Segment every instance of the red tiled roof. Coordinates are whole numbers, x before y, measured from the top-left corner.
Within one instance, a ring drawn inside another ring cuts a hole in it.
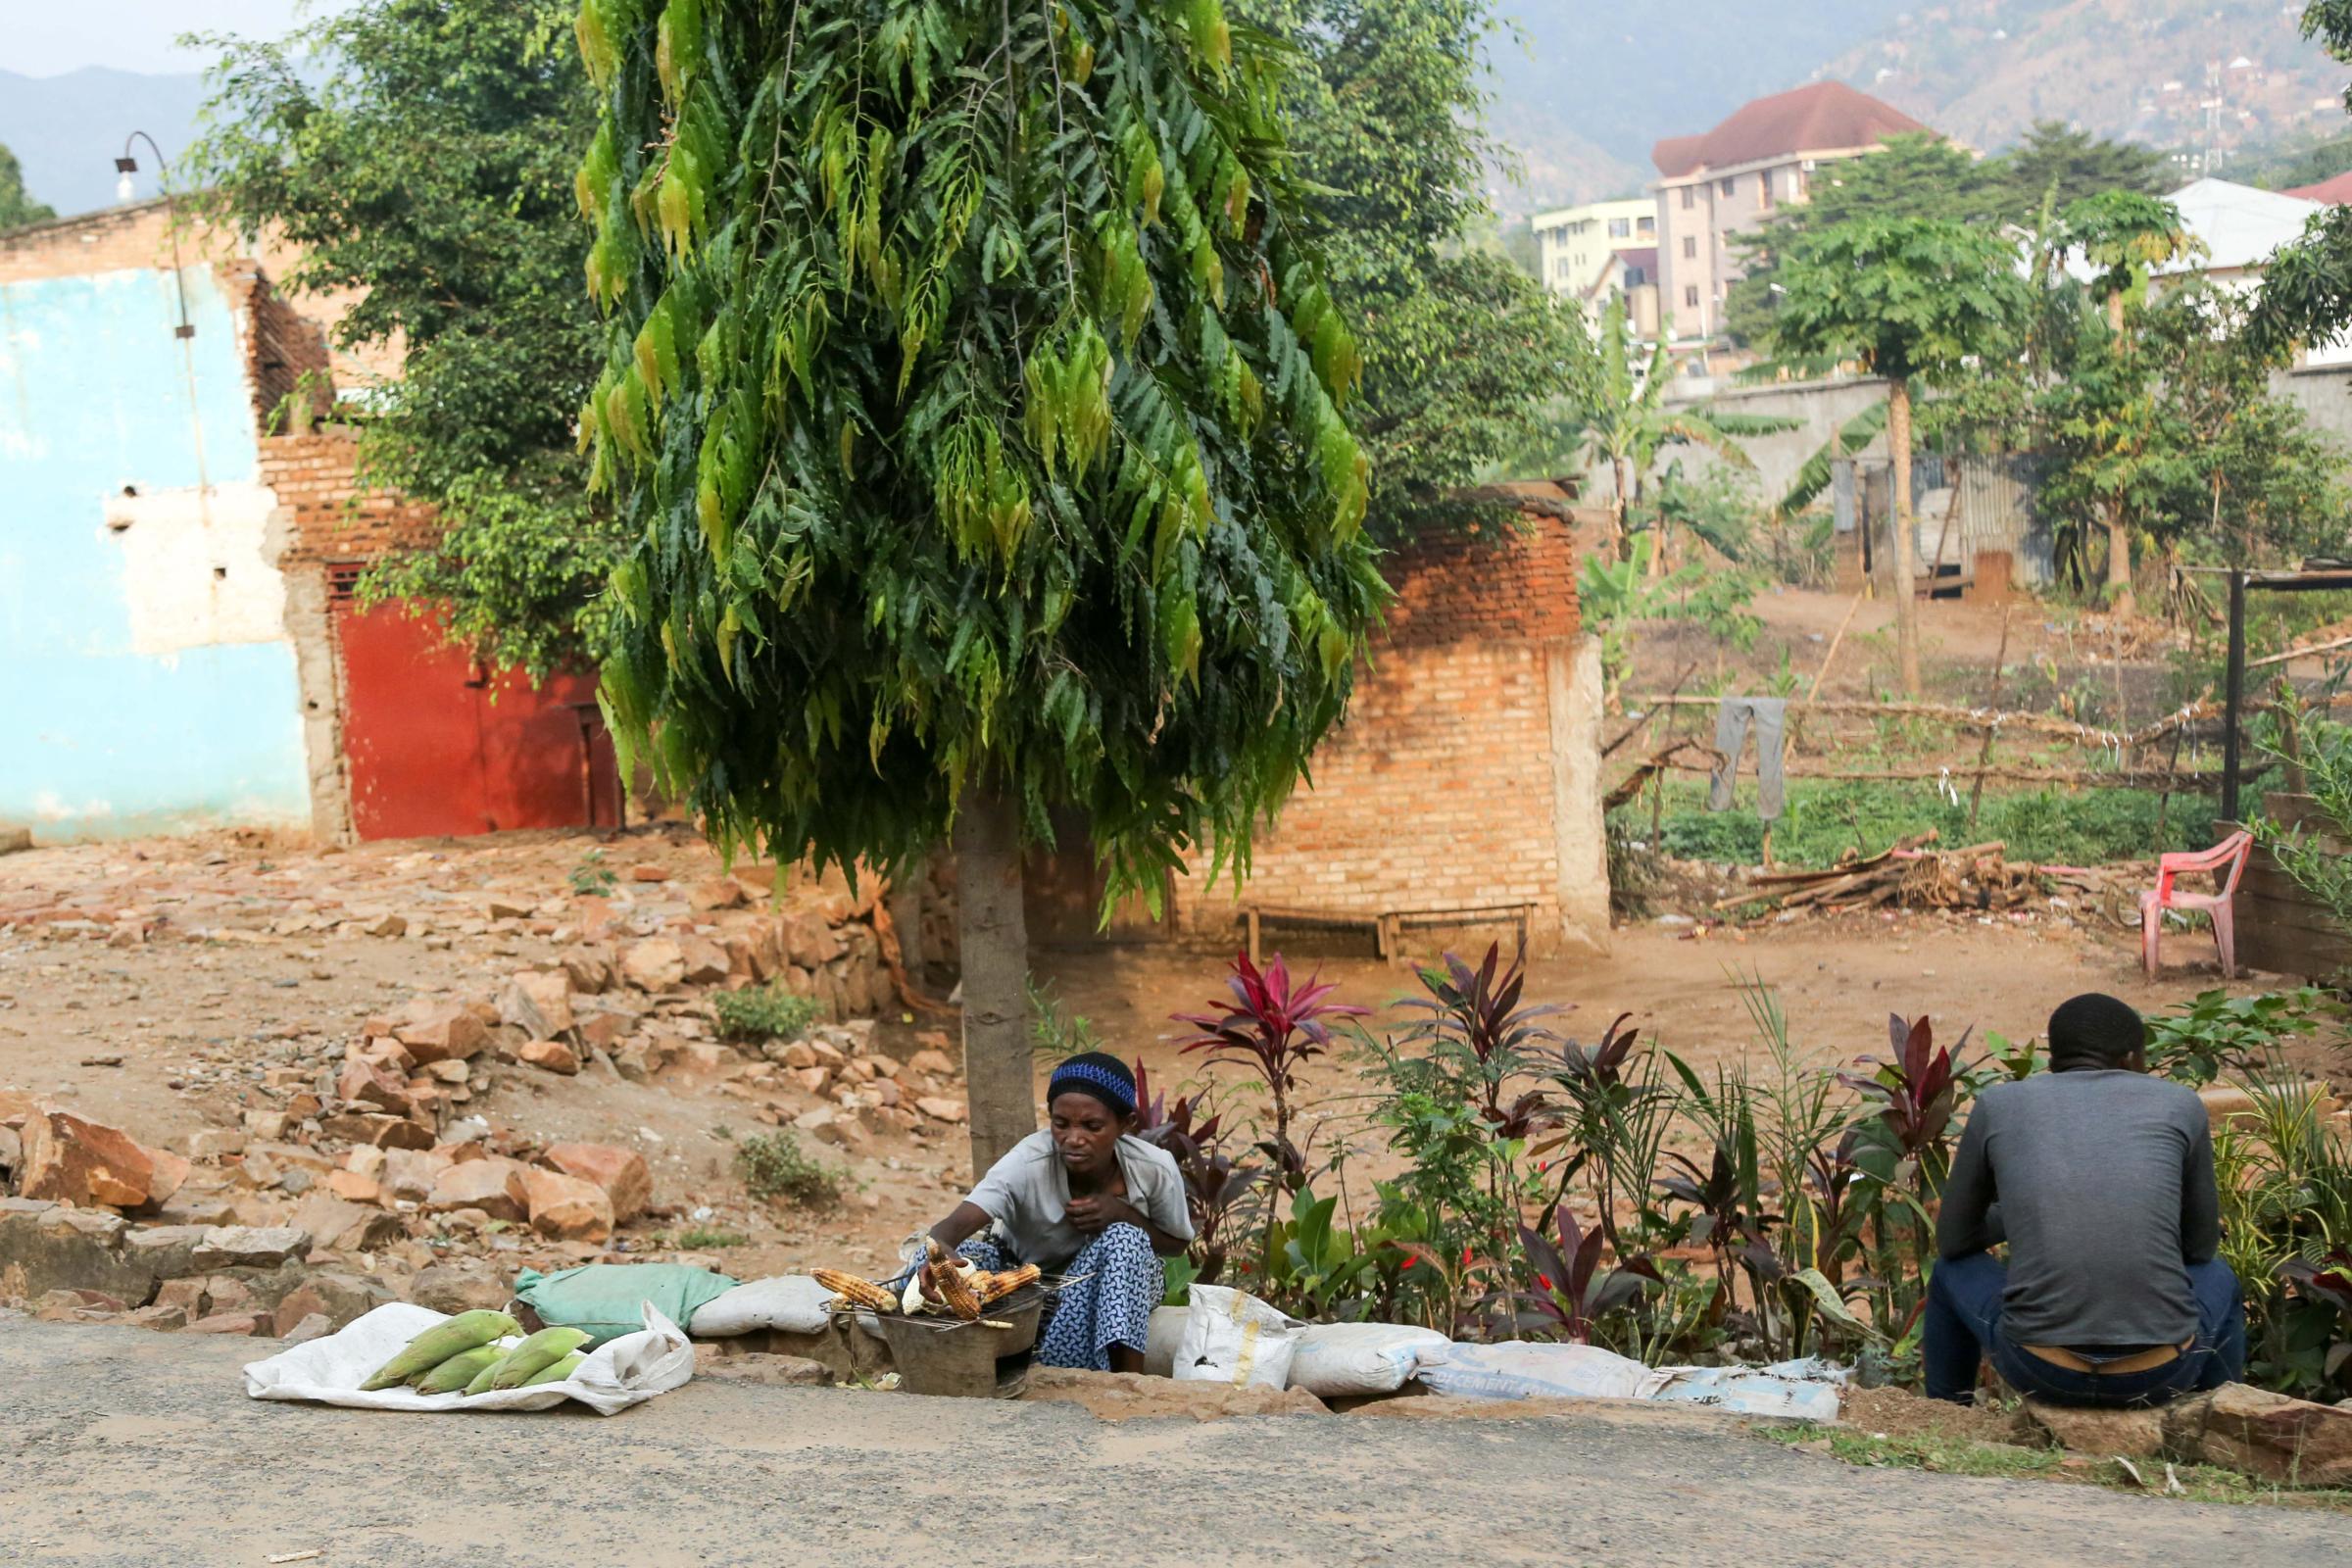
[[[2352,171],[2319,183],[2288,189],[2282,194],[2331,205],[2352,205]]]
[[[1653,146],[1653,164],[1670,177],[1685,173],[1699,166],[1698,150],[1705,137],[1701,135],[1686,135],[1661,139]]]
[[[1722,169],[1798,153],[1866,147],[1898,133],[1926,131],[1930,128],[1880,100],[1838,81],[1825,81],[1749,102],[1703,135],[1667,138],[1653,148],[1653,163],[1670,179],[1703,169]]]
[[[1619,248],[1614,253],[1626,267],[1643,270],[1646,275],[1654,278],[1657,274],[1658,259],[1658,246],[1652,245],[1646,247]]]

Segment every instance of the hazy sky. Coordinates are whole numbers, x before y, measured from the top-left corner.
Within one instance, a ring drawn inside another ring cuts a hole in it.
[[[322,0],[0,0],[0,10],[12,14],[0,32],[0,69],[36,76],[53,75],[94,65],[143,73],[193,72],[208,62],[173,46],[173,38],[184,32],[228,31],[254,36],[274,36],[284,31],[301,12],[321,6]],[[338,0],[323,0],[323,9],[336,9]]]

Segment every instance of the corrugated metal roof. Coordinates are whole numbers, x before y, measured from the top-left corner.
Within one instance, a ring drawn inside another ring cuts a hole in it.
[[[2168,198],[2180,213],[2186,229],[2204,244],[2207,254],[2157,270],[2162,273],[2177,273],[2201,269],[2220,270],[2259,266],[2278,247],[2300,236],[2309,218],[2322,210],[2322,202],[2208,177],[2175,191]]]

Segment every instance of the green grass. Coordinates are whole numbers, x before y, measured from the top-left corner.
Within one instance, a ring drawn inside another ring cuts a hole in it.
[[[674,1239],[674,1244],[679,1250],[693,1251],[730,1249],[749,1245],[750,1237],[745,1233],[717,1228],[698,1226],[679,1233]]]
[[[1956,779],[1957,805],[1929,782],[1792,782],[1786,814],[1774,828],[1774,863],[1802,869],[1832,865],[1847,853],[1877,854],[1898,839],[1936,829],[1945,848],[1998,840],[2011,860],[2082,865],[2125,859],[2150,859],[2163,851],[2200,848],[2213,842],[2213,800],[2185,794],[2173,797],[2161,843],[2156,828],[2160,801],[2156,793],[2130,789],[2034,790],[1984,794],[1976,829],[1969,828],[1966,778]],[[1764,825],[1755,813],[1754,785],[1742,778],[1733,810],[1717,813],[1704,810],[1706,785],[1699,780],[1678,780],[1667,785],[1658,847],[1680,858],[1752,865],[1761,861]],[[1619,817],[1635,838],[1647,838],[1649,806],[1645,799],[1621,808]]]
[[[1926,1436],[1880,1437],[1844,1428],[1796,1423],[1756,1430],[1756,1437],[1792,1446],[1825,1446],[1830,1456],[1859,1466],[1915,1470],[1973,1477],[2051,1481],[2101,1486],[2118,1491],[2155,1496],[2176,1495],[2182,1501],[2274,1505],[2352,1512],[2352,1492],[2327,1489],[2291,1490],[2256,1480],[2233,1471],[2206,1465],[2174,1465],[2173,1472],[2183,1492],[2166,1494],[2166,1466],[2163,1460],[2134,1460],[2145,1488],[2114,1459],[2093,1459],[2060,1450]]]
[[[779,980],[766,985],[713,993],[712,1002],[720,1034],[725,1038],[739,1040],[795,1039],[825,1011],[825,1004],[815,999],[787,990]]]

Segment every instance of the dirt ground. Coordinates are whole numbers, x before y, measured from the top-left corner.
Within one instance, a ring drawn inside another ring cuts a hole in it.
[[[592,853],[612,866],[658,862],[683,881],[717,871],[710,850],[683,830],[654,826],[620,835],[540,833],[319,852],[223,836],[46,849],[0,858],[0,1091],[47,1097],[151,1144],[171,1144],[206,1126],[234,1126],[250,1086],[273,1069],[338,1053],[367,1019],[418,996],[486,995],[514,970],[558,956],[569,937],[570,874]],[[1621,1011],[1645,1035],[1702,1068],[1762,1050],[1740,988],[1758,979],[1778,994],[1801,1057],[1827,1064],[1885,1049],[1886,1014],[1931,1015],[1947,1041],[1964,1029],[2033,1036],[2055,1004],[2083,990],[2109,990],[2155,1008],[2220,982],[2192,940],[2175,939],[2176,960],[2155,986],[2140,979],[2132,940],[2081,910],[2045,909],[2028,917],[1859,913],[1740,929],[1649,921],[1618,930],[1609,956],[1542,960],[1531,970],[1528,999],[1565,1006],[1551,1024],[1568,1037],[1594,1040]],[[466,1109],[535,1139],[620,1143],[646,1153],[663,1212],[620,1239],[629,1255],[669,1254],[689,1229],[744,1238],[706,1258],[743,1278],[817,1264],[870,1267],[946,1211],[971,1179],[963,1136],[881,1136],[855,1156],[819,1149],[850,1176],[845,1202],[816,1210],[753,1202],[733,1172],[734,1137],[757,1127],[727,1083],[679,1065],[643,1084],[590,1071],[568,1079],[517,1067],[500,1071]],[[1250,1116],[1264,1108],[1254,1079],[1177,1053],[1171,1012],[1199,1009],[1223,993],[1225,956],[1160,947],[1093,947],[1039,953],[1035,966],[1065,1007],[1171,1088],[1214,1082],[1222,1103]],[[1380,1173],[1378,1135],[1364,1126],[1356,1065],[1345,1055],[1314,1064],[1304,1097],[1318,1154],[1349,1144]],[[1341,998],[1382,1010],[1365,1023],[1377,1030],[1402,1021],[1388,1005],[1413,989],[1411,972],[1355,956],[1295,956],[1340,985]],[[899,1010],[879,1020],[883,1049],[905,1055],[935,1018]],[[410,930],[397,938],[360,935],[346,917],[380,907],[408,910]],[[155,921],[150,939],[117,947],[104,937],[127,915]],[[488,900],[539,913],[534,921],[485,919]]]

